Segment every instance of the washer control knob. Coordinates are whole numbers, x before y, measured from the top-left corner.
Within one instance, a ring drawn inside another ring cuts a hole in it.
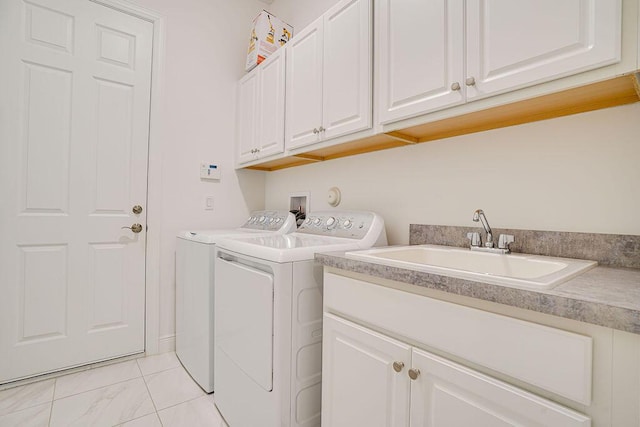
[[[319,224],[320,226],[321,220],[320,218],[319,218],[315,218],[313,221],[314,225],[318,226]]]
[[[261,216],[259,219],[259,223],[261,224],[265,222],[266,219],[265,216]]]
[[[326,225],[328,229],[331,229],[335,227],[336,223],[336,219],[333,217],[329,217],[326,221]]]
[[[343,228],[348,229],[350,229],[353,225],[353,224],[350,219],[346,219],[343,223]]]

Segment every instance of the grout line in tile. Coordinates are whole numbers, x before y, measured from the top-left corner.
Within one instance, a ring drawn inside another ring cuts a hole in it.
[[[57,401],[58,400],[62,400],[70,397],[79,395],[85,393],[101,389],[119,384],[137,379],[143,377],[133,377],[135,378],[124,379],[126,380],[119,381],[106,385],[86,390],[61,397],[56,399],[55,396],[55,389],[54,392],[54,397],[53,402]],[[146,383],[143,378],[143,381],[145,384],[146,387]]]
[[[152,395],[150,391],[145,377],[143,375],[142,379],[150,399],[154,408],[155,412],[158,416],[159,419],[158,410]],[[162,423],[160,419],[161,425]]]
[[[54,381],[53,390],[52,399],[50,403],[50,408],[47,426],[50,427],[51,423],[53,408],[54,403],[55,399],[55,394],[57,382],[57,378],[55,378]]]

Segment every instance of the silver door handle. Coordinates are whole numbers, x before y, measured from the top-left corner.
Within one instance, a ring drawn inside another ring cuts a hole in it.
[[[140,233],[142,230],[142,225],[138,223],[134,223],[131,227],[121,227],[121,229],[129,229],[134,233]]]

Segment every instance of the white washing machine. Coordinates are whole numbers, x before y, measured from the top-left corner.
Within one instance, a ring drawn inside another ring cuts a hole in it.
[[[274,235],[292,232],[296,229],[295,216],[287,211],[258,211],[252,213],[249,219],[238,229],[224,229],[200,231],[184,231],[177,236],[176,249],[176,353],[182,364],[196,382],[208,393],[214,390],[213,360],[214,356],[214,318],[213,314],[214,298],[214,264],[216,243],[221,237]]]
[[[321,400],[322,284],[322,266],[313,260],[316,252],[357,250],[387,244],[384,222],[380,216],[371,212],[332,211],[311,214],[295,233],[275,236],[226,238],[219,240],[215,264],[216,297],[215,302],[215,363],[216,387],[214,402],[230,427],[303,427],[320,426]]]

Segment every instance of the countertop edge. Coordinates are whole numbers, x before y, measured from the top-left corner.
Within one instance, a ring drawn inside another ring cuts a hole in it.
[[[342,252],[317,253],[314,259],[324,266],[362,274],[444,292],[533,311],[632,333],[640,335],[640,299],[633,298],[629,299],[618,289],[613,289],[610,294],[620,300],[625,300],[624,304],[604,301],[588,294],[588,282],[579,277],[570,280],[550,290],[529,290],[507,287],[445,276],[347,258],[343,251]],[[616,285],[616,275],[621,272],[638,278],[638,288],[640,288],[640,270],[632,269],[621,269],[609,267],[597,267],[591,270],[591,275],[598,275],[597,280],[612,281],[602,286]],[[581,291],[585,291],[585,295],[581,295]]]

